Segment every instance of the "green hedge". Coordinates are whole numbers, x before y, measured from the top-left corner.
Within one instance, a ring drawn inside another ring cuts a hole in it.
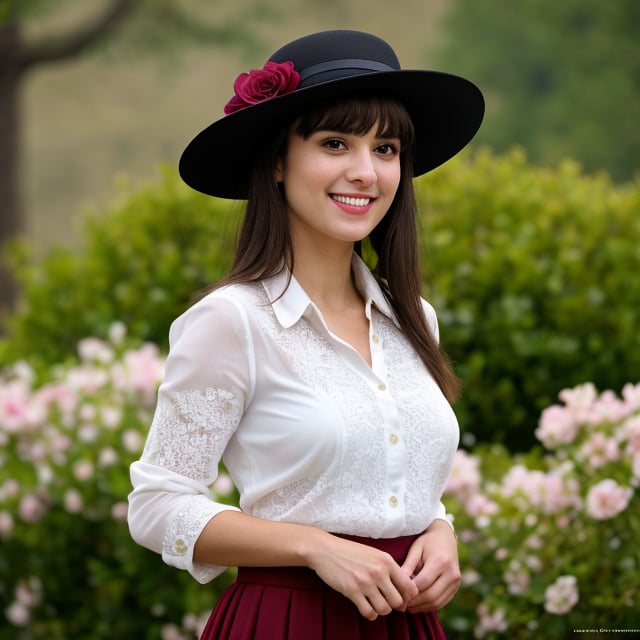
[[[540,410],[555,401],[559,389],[590,381],[600,388],[616,389],[640,379],[640,181],[616,187],[606,175],[582,175],[578,165],[568,160],[555,169],[529,166],[523,152],[516,149],[500,157],[485,151],[450,163],[418,182],[419,200],[424,211],[423,262],[427,293],[437,308],[442,326],[442,339],[464,383],[465,396],[456,408],[463,426],[482,440],[504,441],[513,449],[525,449],[534,442],[533,432]]]
[[[577,165],[568,161],[556,168],[531,167],[519,149],[498,157],[485,150],[472,155],[464,154],[416,182],[421,211],[425,292],[438,309],[443,344],[453,359],[466,389],[456,408],[463,428],[482,440],[501,440],[513,448],[524,448],[533,443],[533,429],[541,409],[554,401],[558,389],[591,380],[600,388],[620,388],[625,382],[640,380],[640,341],[637,327],[640,314],[640,181],[617,187],[604,175],[583,175]],[[0,346],[0,363],[25,358],[36,365],[60,362],[73,353],[76,341],[87,335],[104,336],[115,319],[126,324],[130,335],[165,347],[168,325],[188,305],[191,295],[220,277],[229,264],[240,205],[202,196],[186,188],[168,168],[158,184],[120,191],[120,199],[101,213],[88,215],[81,230],[82,250],[57,250],[36,263],[25,249],[14,252],[14,265],[25,294],[18,310],[8,321],[9,339]]]

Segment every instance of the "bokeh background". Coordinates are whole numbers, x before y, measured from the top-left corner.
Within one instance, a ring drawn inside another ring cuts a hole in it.
[[[312,31],[336,28],[367,29],[392,43],[404,68],[436,68],[467,76],[481,87],[487,100],[486,120],[466,152],[415,183],[422,216],[422,258],[425,293],[438,309],[443,340],[465,387],[457,409],[463,436],[446,499],[458,531],[465,586],[441,617],[451,638],[499,638],[640,637],[640,383],[640,4],[635,0],[482,0],[271,0],[56,0],[0,0],[0,240],[6,263],[0,281],[0,640],[138,638],[193,640],[232,573],[204,588],[130,541],[125,521],[129,463],[140,454],[162,371],[168,325],[188,304],[194,292],[221,277],[229,263],[239,206],[191,193],[176,177],[176,161],[187,140],[221,114],[238,73],[259,66],[283,42]],[[234,503],[238,497],[223,470],[211,494]]]
[[[602,3],[592,0],[555,3],[545,0],[471,2],[467,0],[399,0],[393,3],[361,0],[297,0],[210,2],[194,0],[137,0],[118,26],[76,57],[32,68],[24,77],[21,89],[23,192],[28,232],[40,246],[72,241],[73,218],[82,207],[108,202],[115,175],[122,171],[134,179],[154,178],[158,162],[174,162],[188,137],[221,114],[235,76],[248,66],[256,65],[282,43],[298,35],[326,28],[351,28],[371,31],[392,42],[404,67],[438,68],[466,74],[480,85],[488,98],[488,116],[477,140],[500,150],[516,143],[525,145],[532,162],[556,162],[565,156],[575,158],[590,171],[606,169],[618,180],[629,180],[637,169],[640,147],[637,124],[640,120],[640,58],[637,34],[640,23],[638,3],[631,0]],[[21,15],[21,26],[29,43],[53,39],[84,27],[111,3],[100,0],[44,2],[28,0],[13,3],[4,1],[3,6],[15,4]]]

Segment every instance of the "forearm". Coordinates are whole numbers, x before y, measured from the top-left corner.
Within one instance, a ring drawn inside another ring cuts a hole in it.
[[[331,543],[332,535],[317,528],[301,524],[276,522],[259,518],[236,511],[225,511],[212,518],[203,530],[195,544],[193,557],[196,562],[228,566],[305,566],[313,568],[314,558],[323,552]]]

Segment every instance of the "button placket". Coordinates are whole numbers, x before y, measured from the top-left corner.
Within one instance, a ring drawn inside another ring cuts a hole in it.
[[[393,535],[401,529],[406,519],[404,500],[406,486],[407,454],[403,441],[400,437],[400,428],[398,410],[393,394],[393,389],[389,382],[386,367],[382,336],[375,325],[381,320],[373,315],[371,340],[372,351],[375,355],[374,379],[372,385],[383,419],[383,433],[386,462],[385,485],[385,529],[381,535]]]

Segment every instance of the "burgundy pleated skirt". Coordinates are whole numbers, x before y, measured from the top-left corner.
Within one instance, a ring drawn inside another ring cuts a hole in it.
[[[357,608],[350,600],[327,585],[311,569],[295,567],[279,568],[239,568],[236,581],[223,595],[215,607],[203,632],[200,640],[447,640],[435,612],[413,614],[395,611],[370,621],[360,615]],[[416,536],[407,536],[390,539],[374,539],[351,536],[341,536],[388,552],[398,563],[402,562]]]

